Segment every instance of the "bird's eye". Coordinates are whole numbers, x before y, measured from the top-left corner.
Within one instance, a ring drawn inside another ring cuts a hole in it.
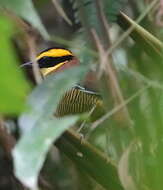
[[[38,60],[39,66],[41,68],[45,68],[54,66],[56,64],[53,64],[51,57],[43,56],[45,57],[43,57]]]

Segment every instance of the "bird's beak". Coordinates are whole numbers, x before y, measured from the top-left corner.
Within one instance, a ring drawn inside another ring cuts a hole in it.
[[[30,67],[32,66],[32,62],[29,62],[25,63],[21,65],[19,66],[21,67],[31,66]]]

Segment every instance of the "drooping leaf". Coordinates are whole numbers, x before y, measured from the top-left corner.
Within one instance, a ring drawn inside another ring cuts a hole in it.
[[[84,74],[86,68],[80,67],[79,68],[75,68],[59,74],[55,76],[50,76],[39,86],[35,89],[29,98],[28,103],[31,108],[29,112],[25,113],[21,116],[19,121],[20,127],[22,131],[22,135],[20,139],[13,152],[15,170],[15,174],[19,179],[22,183],[31,188],[36,188],[38,175],[46,156],[46,154],[53,142],[69,127],[77,120],[77,116],[66,117],[58,119],[53,117],[53,114],[57,106],[59,100],[63,93],[77,83],[77,82]]]
[[[20,179],[23,184],[32,189],[36,189],[37,187],[37,180],[39,173],[40,169],[41,169],[45,159],[48,151],[52,144],[66,129],[74,124],[78,117],[76,116],[72,116],[70,117],[66,117],[61,119],[53,118],[46,118],[41,122],[36,125],[28,132],[22,136],[22,137],[16,146],[13,153],[14,158],[15,172],[16,176]],[[26,120],[23,122],[27,122]]]
[[[144,28],[141,25],[137,24],[137,22],[133,20],[124,13],[122,11],[119,15],[118,19],[117,21],[121,28],[125,30],[129,29],[129,27],[133,27],[133,29],[130,35],[136,43],[138,43],[141,48],[149,55],[152,56],[150,55],[157,57],[162,57],[162,55],[163,43],[157,38],[152,34]]]
[[[23,110],[25,98],[28,90],[28,86],[20,70],[17,65],[18,60],[17,59],[14,50],[12,46],[11,39],[13,31],[12,23],[0,14],[0,44],[1,42],[0,49],[0,89],[1,87],[0,94],[0,112],[6,114],[18,114],[19,112]]]
[[[31,0],[11,0],[0,0],[0,7],[9,9],[10,10],[17,14],[17,15],[21,17],[27,21],[37,29],[38,29],[44,38],[47,39],[49,38],[48,34],[41,21],[35,9]]]

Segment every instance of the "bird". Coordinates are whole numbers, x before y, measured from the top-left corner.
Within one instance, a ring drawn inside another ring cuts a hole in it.
[[[89,89],[89,88],[90,87],[86,86],[91,84],[90,80],[94,80],[95,79],[91,76],[95,75],[91,73],[87,76],[87,80],[85,81],[85,85],[81,86],[80,84],[77,84],[65,93],[61,98],[55,112],[55,116],[58,117],[62,117],[64,116],[77,114],[93,111],[98,107],[102,107],[102,99],[99,93],[95,91]],[[80,65],[80,63],[78,59],[69,49],[61,47],[52,47],[42,51],[36,56],[36,60],[38,64],[40,71],[41,75],[42,73],[43,78],[51,74],[55,74],[69,68]],[[28,62],[24,64],[23,63],[22,67],[26,66],[30,66],[34,63],[30,62]]]

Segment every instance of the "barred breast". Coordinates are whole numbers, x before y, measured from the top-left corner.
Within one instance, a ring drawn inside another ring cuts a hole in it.
[[[102,103],[101,96],[93,92],[89,91],[86,90],[79,87],[75,87],[77,88],[73,88],[65,93],[65,94],[61,99],[57,108],[55,115],[59,117],[67,115],[76,114],[87,112],[89,112],[93,107]]]

